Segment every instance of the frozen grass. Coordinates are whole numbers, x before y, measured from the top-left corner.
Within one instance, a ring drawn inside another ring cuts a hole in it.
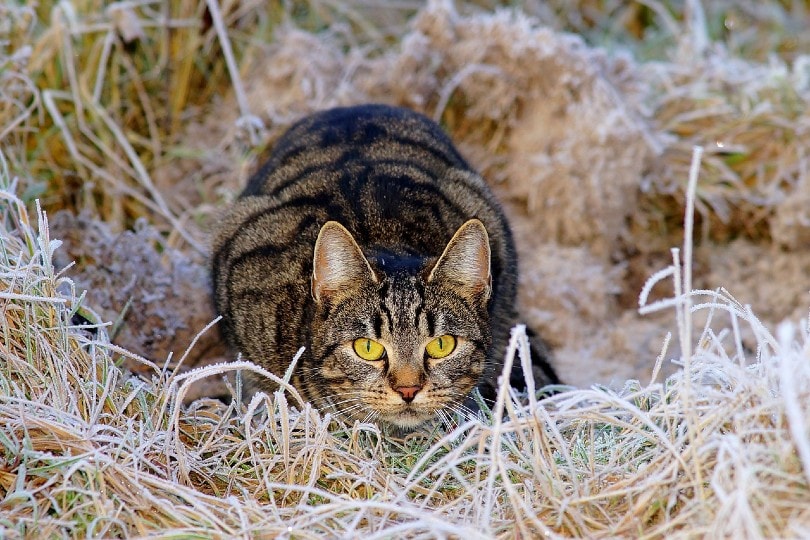
[[[0,537],[146,536],[204,538],[263,537],[616,537],[806,537],[810,535],[810,327],[807,319],[781,325],[774,334],[726,290],[692,290],[691,243],[644,288],[642,311],[676,310],[676,354],[664,343],[655,372],[672,357],[684,367],[670,378],[627,382],[622,389],[569,389],[552,397],[515,396],[502,387],[494,413],[483,419],[457,419],[458,427],[397,439],[371,425],[345,426],[300,403],[293,390],[243,403],[237,381],[231,405],[205,398],[183,406],[183,400],[204,377],[219,377],[246,364],[214,365],[181,374],[164,369],[188,358],[144,358],[110,343],[109,328],[63,268],[54,268],[53,253],[60,248],[34,198],[49,210],[85,210],[118,228],[144,217],[166,235],[165,250],[204,251],[204,235],[196,220],[227,194],[197,166],[206,162],[186,128],[203,117],[223,114],[213,96],[233,90],[238,134],[230,139],[228,174],[249,168],[254,143],[270,126],[248,112],[236,75],[291,16],[305,30],[337,34],[348,59],[377,58],[404,34],[419,2],[401,1],[387,8],[375,0],[288,2],[286,12],[248,1],[128,2],[109,7],[89,0],[29,7],[11,2],[0,4],[0,313]],[[634,226],[677,219],[668,240],[680,235],[684,207],[719,217],[713,234],[768,239],[756,226],[810,186],[806,178],[806,63],[761,65],[704,49],[706,63],[688,72],[681,57],[663,58],[661,42],[684,45],[674,37],[679,23],[690,27],[691,47],[715,37],[723,2],[712,3],[707,32],[685,15],[663,17],[661,25],[644,26],[644,11],[612,3],[580,2],[581,11],[562,11],[551,1],[546,14],[563,28],[585,32],[598,44],[624,27],[640,29],[637,48],[660,62],[647,64],[636,84],[646,84],[651,127],[669,136]],[[492,129],[488,150],[501,152],[493,122],[474,123],[463,115],[475,96],[439,68],[438,92],[428,97],[457,136]],[[764,32],[776,22],[804,17],[800,7],[757,12],[752,2],[736,21],[753,29],[730,52],[753,49],[752,58],[764,59],[762,34],[789,48],[789,36]],[[192,195],[177,196],[172,183],[160,185],[161,167],[178,164],[196,183]],[[788,208],[781,243],[801,240],[803,207]],[[673,298],[645,302],[656,281],[672,279]],[[526,361],[524,335],[515,331],[507,362]],[[706,146],[699,184],[691,147],[697,143]],[[144,378],[132,376],[123,365],[140,365]],[[661,14],[672,8],[665,3],[644,2]],[[708,322],[694,335],[692,315]],[[685,237],[692,239],[691,210]]]
[[[294,391],[255,398],[247,404],[202,400],[181,407],[183,394],[196,379],[250,365],[210,366],[176,377],[146,359],[137,359],[152,368],[149,381],[129,376],[117,366],[124,351],[108,343],[105,325],[77,326],[71,317],[79,310],[92,319],[70,282],[50,262],[59,242],[49,237],[46,215],[29,215],[5,169],[0,182],[2,203],[0,261],[3,361],[0,379],[0,442],[2,449],[0,524],[4,537],[174,535],[222,538],[250,535],[408,537],[666,536],[761,537],[804,536],[810,531],[810,510],[806,503],[810,486],[810,328],[785,323],[775,337],[725,291],[693,291],[649,307],[678,309],[682,347],[693,352],[683,360],[684,370],[664,381],[630,382],[619,392],[598,388],[565,391],[550,398],[517,400],[504,386],[489,420],[461,419],[458,428],[396,440],[371,425],[344,426],[300,403]],[[710,321],[694,344],[688,328],[691,311],[710,311]],[[525,333],[515,330],[506,362],[527,361]],[[747,351],[738,337],[744,324],[757,335],[757,351]],[[662,274],[688,283],[688,270],[676,263]]]

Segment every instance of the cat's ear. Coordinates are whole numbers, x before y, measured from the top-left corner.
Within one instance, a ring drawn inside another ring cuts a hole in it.
[[[318,303],[328,302],[358,289],[361,285],[370,281],[376,283],[377,279],[367,260],[349,231],[336,221],[329,221],[323,225],[316,240],[313,258],[313,271],[311,279],[311,293],[314,299]]]
[[[434,266],[428,278],[428,282],[440,282],[452,288],[468,298],[485,302],[491,293],[490,254],[490,246],[487,232],[482,222],[476,219],[471,219],[462,225],[454,235],[446,247],[443,253]]]

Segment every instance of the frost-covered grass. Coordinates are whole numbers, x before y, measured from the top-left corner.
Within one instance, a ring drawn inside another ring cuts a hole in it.
[[[502,386],[491,420],[460,419],[458,428],[396,440],[371,425],[344,426],[300,403],[293,390],[255,398],[247,404],[201,399],[188,406],[181,405],[186,387],[199,377],[246,365],[211,366],[176,377],[145,358],[152,377],[144,379],[129,375],[118,366],[127,352],[109,344],[106,325],[75,325],[73,315],[83,307],[71,280],[52,267],[52,255],[60,242],[49,237],[46,214],[29,215],[5,169],[0,190],[2,200],[0,266],[3,346],[0,379],[0,443],[2,447],[0,522],[5,537],[174,535],[224,538],[253,535],[407,537],[667,536],[804,537],[810,530],[810,508],[806,505],[810,483],[810,328],[784,323],[775,338],[752,313],[723,291],[694,291],[662,303],[680,311],[679,339],[691,340],[687,327],[690,309],[712,312],[712,319],[690,349],[683,370],[666,380],[630,381],[618,392],[604,388],[570,389],[548,399],[517,399]],[[527,361],[525,333],[515,330],[506,362]],[[747,351],[738,336],[745,325],[757,336],[757,350]],[[681,267],[674,264],[670,273],[681,279]]]
[[[642,289],[642,310],[676,314],[659,356],[638,358],[652,367],[652,377],[627,381],[623,387],[566,388],[552,397],[516,396],[503,387],[488,419],[457,418],[458,425],[399,439],[371,425],[345,426],[300,402],[294,389],[242,402],[238,377],[231,382],[232,403],[207,398],[186,403],[200,384],[239,369],[259,369],[246,363],[173,371],[165,366],[190,365],[199,343],[165,357],[144,357],[111,343],[112,326],[72,276],[91,260],[66,269],[53,263],[64,248],[49,229],[47,215],[61,209],[84,210],[116,230],[142,218],[165,237],[158,254],[205,252],[205,228],[215,207],[231,196],[248,170],[259,151],[292,117],[318,105],[323,96],[373,88],[392,49],[404,38],[406,53],[391,56],[392,71],[415,75],[390,95],[418,101],[439,117],[496,178],[505,161],[512,106],[499,121],[465,116],[467,109],[485,110],[486,78],[499,69],[526,77],[500,94],[501,103],[525,104],[534,85],[531,68],[494,33],[516,28],[534,40],[537,32],[521,18],[422,18],[419,32],[407,28],[420,2],[289,2],[285,11],[254,2],[102,3],[75,0],[32,7],[13,2],[0,3],[0,536],[7,538],[160,536],[170,538],[311,537],[809,537],[810,520],[810,322],[804,318],[768,326],[724,288],[694,291],[691,241]],[[644,85],[646,137],[662,146],[645,172],[642,200],[623,239],[641,249],[650,238],[666,243],[709,226],[717,238],[741,236],[766,243],[773,237],[784,251],[802,243],[806,177],[806,61],[765,63],[770,39],[784,58],[802,40],[768,29],[807,15],[800,5],[758,10],[759,3],[744,4],[732,23],[752,28],[723,50],[705,43],[722,33],[723,2],[706,3],[707,24],[662,2],[643,8],[604,2],[600,13],[588,1],[567,12],[551,1],[538,11],[560,26],[604,45],[623,27],[622,43],[650,60],[632,75],[613,73],[616,92]],[[252,57],[279,60],[297,50],[311,50],[314,60],[269,78],[304,95],[276,93],[271,106],[253,101]],[[477,50],[457,51],[441,36],[481,28],[481,42],[495,68],[445,73]],[[516,330],[506,363],[525,361],[524,335]],[[190,317],[203,338],[212,332],[206,313]],[[693,46],[706,61],[688,71],[684,66]],[[696,143],[705,147],[699,177],[692,150]],[[284,33],[285,17],[307,31]],[[682,367],[667,379],[660,375],[672,361]],[[419,54],[440,64],[407,64]],[[670,283],[673,294],[660,293],[659,282]],[[694,224],[692,207],[707,220]],[[658,23],[644,23],[654,7]],[[434,2],[431,14],[449,13]],[[722,61],[748,51],[751,58]],[[738,295],[738,283],[721,283]],[[762,258],[781,255],[763,248]],[[577,74],[592,75],[587,64]]]

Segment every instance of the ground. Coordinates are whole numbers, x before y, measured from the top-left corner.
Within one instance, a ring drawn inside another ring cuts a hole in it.
[[[2,152],[4,365],[0,525],[10,538],[47,531],[56,536],[145,534],[156,529],[229,535],[271,534],[370,535],[599,536],[667,535],[802,536],[810,527],[805,501],[810,475],[808,342],[810,187],[806,157],[810,144],[810,65],[806,3],[698,3],[524,2],[512,7],[440,1],[386,4],[356,0],[275,4],[196,2],[177,4],[67,2],[0,6],[0,148]],[[526,321],[554,345],[556,368],[572,389],[540,403],[503,401],[505,416],[399,442],[382,437],[374,426],[341,426],[296,402],[294,392],[238,407],[203,397],[240,391],[237,380],[226,386],[219,363],[234,358],[220,343],[208,294],[207,240],[222,208],[235,197],[282,131],[303,114],[326,107],[371,101],[411,107],[439,120],[501,198],[516,234],[521,262],[520,308]],[[695,205],[693,235],[684,234],[688,202]],[[652,288],[644,285],[659,270],[667,274]],[[172,500],[183,512],[168,512],[161,500]],[[689,173],[699,145],[700,167]]]

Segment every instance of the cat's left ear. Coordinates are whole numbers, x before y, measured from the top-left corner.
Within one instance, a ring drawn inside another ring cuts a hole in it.
[[[446,247],[443,253],[434,266],[428,278],[428,282],[441,282],[468,298],[484,302],[488,300],[491,294],[490,249],[488,234],[482,222],[477,219],[471,219],[462,225],[454,235]]]
[[[336,221],[329,221],[323,225],[316,240],[313,257],[313,271],[311,279],[311,294],[317,303],[329,302],[339,300],[357,290],[364,284],[371,282],[376,283],[377,279],[369,263],[349,231]]]

